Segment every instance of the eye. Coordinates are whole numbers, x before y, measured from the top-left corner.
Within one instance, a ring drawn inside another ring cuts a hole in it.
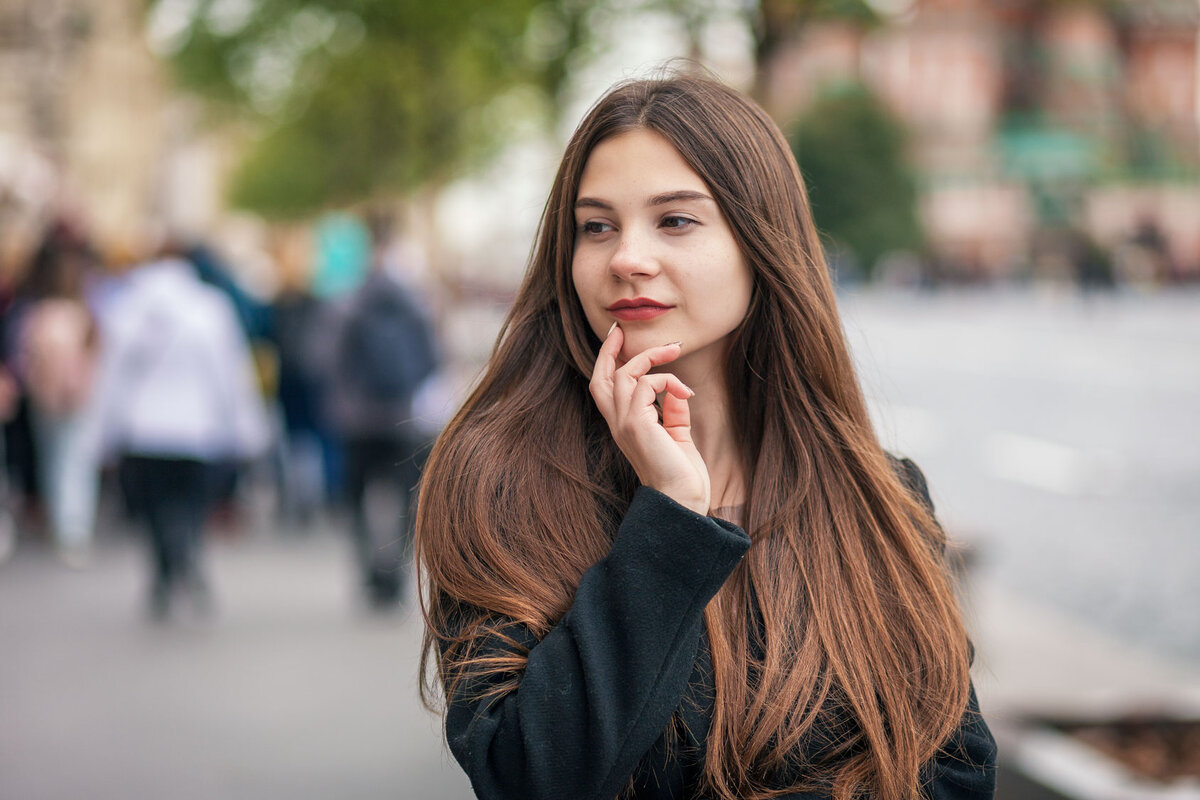
[[[604,222],[595,220],[590,220],[582,223],[578,227],[578,232],[582,234],[595,236],[603,234],[613,230],[612,226]]]
[[[681,216],[672,215],[664,217],[660,223],[661,227],[673,230],[685,230],[690,227],[699,224],[696,220]]]

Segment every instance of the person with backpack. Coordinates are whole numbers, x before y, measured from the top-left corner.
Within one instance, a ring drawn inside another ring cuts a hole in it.
[[[220,479],[230,463],[247,463],[267,450],[272,435],[255,379],[250,351],[232,303],[221,291],[202,282],[178,248],[168,243],[159,247],[156,257],[134,268],[108,310],[87,426],[94,453],[118,458],[118,476],[131,511],[144,523],[151,571],[147,608],[152,620],[165,621],[174,614],[178,599],[185,599],[197,613],[207,614],[213,604],[202,564],[204,527]]]
[[[427,445],[426,436],[413,421],[413,400],[420,386],[439,368],[439,358],[431,321],[412,293],[393,272],[382,253],[387,240],[387,226],[377,221],[372,230],[374,249],[371,268],[362,283],[348,298],[337,338],[329,404],[331,422],[343,439],[345,495],[351,518],[351,528],[363,588],[369,603],[378,609],[393,606],[403,597],[410,558],[416,487]],[[370,500],[378,491],[389,492],[400,509],[395,525],[373,519]]]

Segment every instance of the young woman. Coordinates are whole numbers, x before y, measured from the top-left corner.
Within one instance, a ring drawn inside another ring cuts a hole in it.
[[[480,798],[877,798],[989,798],[993,792],[995,747],[969,686],[970,649],[942,555],[944,542],[917,467],[885,455],[873,433],[840,326],[835,301],[797,166],[777,126],[747,98],[707,78],[677,77],[620,84],[594,106],[571,139],[551,191],[531,265],[482,381],[438,441],[424,476],[416,537],[425,586],[426,658],[433,658],[446,700],[446,737]]]

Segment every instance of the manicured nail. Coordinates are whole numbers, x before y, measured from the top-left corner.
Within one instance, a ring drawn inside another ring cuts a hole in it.
[[[680,341],[675,341],[667,344],[666,346],[672,346],[672,345],[681,347],[682,349],[682,342]]]
[[[607,338],[610,334],[611,336],[612,331],[618,327],[618,322],[614,322],[608,331],[605,338]]]
[[[695,396],[695,391],[685,385],[685,387],[689,393],[689,397],[691,397]]]

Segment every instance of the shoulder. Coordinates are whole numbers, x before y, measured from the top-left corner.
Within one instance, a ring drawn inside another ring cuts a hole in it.
[[[925,506],[931,515],[934,513],[934,505],[928,487],[926,479],[921,469],[909,458],[901,457],[888,453],[887,455],[894,471],[911,494]]]
[[[197,279],[187,280],[181,289],[177,306],[180,321],[198,330],[221,335],[240,332],[237,312],[233,301],[223,290]]]
[[[927,530],[938,553],[944,555],[946,551],[946,534],[936,516],[935,507],[923,472],[912,460],[888,454],[888,457],[897,476],[913,498],[917,500],[926,511],[932,526],[921,525]]]

